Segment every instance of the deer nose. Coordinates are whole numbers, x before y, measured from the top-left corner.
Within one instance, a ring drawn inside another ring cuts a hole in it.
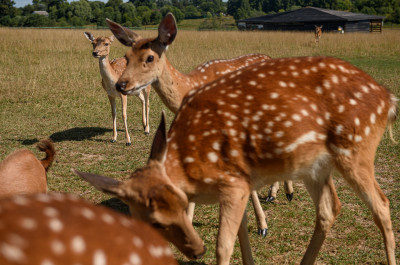
[[[92,53],[93,56],[98,56],[98,52],[95,51],[93,52]]]
[[[126,88],[127,83],[125,82],[120,82],[116,83],[116,89],[120,92],[124,91]]]
[[[207,250],[206,246],[203,247],[203,252],[202,253],[197,255],[193,255],[193,258],[194,260],[202,258],[205,253]]]

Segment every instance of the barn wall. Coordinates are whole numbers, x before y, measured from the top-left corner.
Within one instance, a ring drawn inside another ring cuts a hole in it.
[[[347,22],[344,29],[346,33],[347,32],[370,32],[370,21],[368,20],[366,21],[361,21]]]

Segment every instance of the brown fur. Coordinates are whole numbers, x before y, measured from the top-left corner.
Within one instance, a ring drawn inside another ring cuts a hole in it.
[[[15,151],[3,160],[0,165],[0,197],[11,196],[9,195],[20,194],[43,193],[47,192],[47,178],[46,173],[54,160],[55,154],[55,149],[53,143],[49,140],[42,140],[37,144],[37,148],[41,151],[46,153],[46,157],[39,161],[30,150],[24,149]]]

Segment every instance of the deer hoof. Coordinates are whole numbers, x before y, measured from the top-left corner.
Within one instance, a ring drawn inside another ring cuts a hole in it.
[[[131,144],[132,143],[128,142],[127,141],[126,146],[131,146]]]
[[[266,202],[273,202],[275,199],[276,198],[272,196],[269,196],[266,198]]]
[[[116,141],[117,140],[113,139],[109,141],[112,143],[115,143]]]
[[[258,229],[258,235],[261,235],[264,239],[266,237],[268,233],[268,229],[266,228],[264,229]]]
[[[292,201],[293,197],[293,193],[289,193],[291,194],[286,194],[287,199],[288,201]]]

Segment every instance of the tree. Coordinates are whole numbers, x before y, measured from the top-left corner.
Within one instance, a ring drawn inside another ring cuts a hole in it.
[[[16,11],[14,6],[15,4],[16,3],[12,0],[0,0],[0,17],[9,16],[10,16],[10,18],[14,16]]]
[[[71,2],[70,6],[71,12],[72,10],[73,15],[81,20],[79,23],[77,19],[75,19],[74,22],[75,23],[81,24],[81,22],[89,22],[92,18],[92,11],[89,2],[86,0],[79,0],[81,1],[77,1]]]

